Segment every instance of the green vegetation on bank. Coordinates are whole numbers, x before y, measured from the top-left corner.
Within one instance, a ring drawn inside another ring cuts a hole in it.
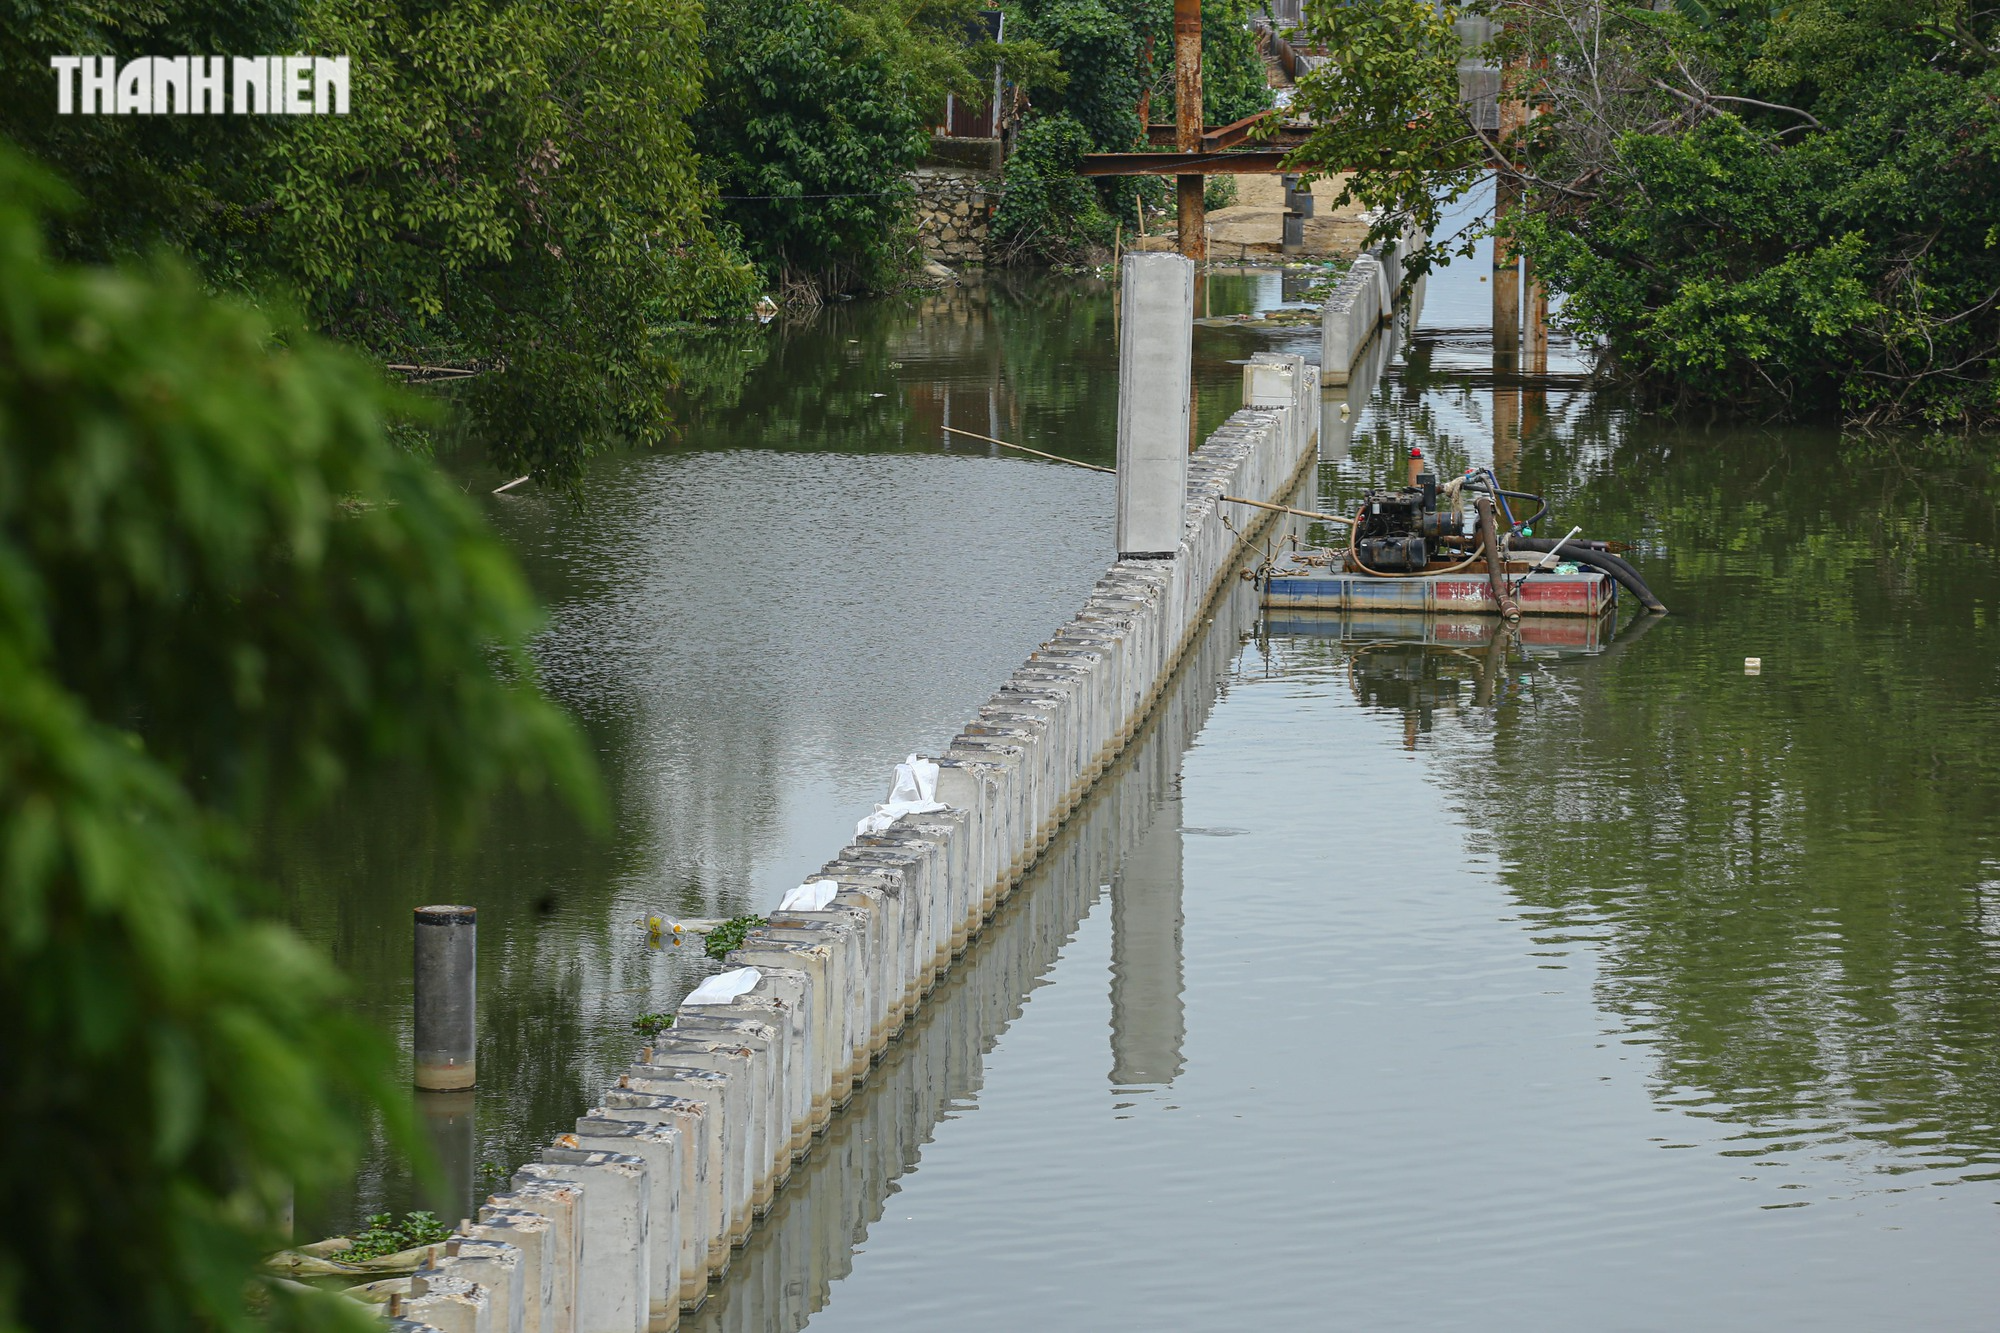
[[[1507,24],[1492,52],[1538,117],[1509,149],[1525,181],[1527,207],[1509,229],[1565,304],[1565,321],[1606,349],[1607,365],[1669,404],[1770,414],[1841,414],[1856,422],[1966,428],[2000,422],[2000,122],[2000,12],[1953,0],[1802,0],[1782,6],[1714,7],[1683,0],[1666,9],[1556,0],[1438,10],[1411,0],[1314,9],[1313,33],[1336,57],[1301,86],[1301,101],[1324,126],[1299,159],[1321,167],[1362,166],[1349,193],[1397,216],[1425,217],[1495,160],[1495,145],[1472,134],[1456,100],[1454,17],[1482,8]]]
[[[259,0],[231,6],[108,0],[90,6],[7,3],[0,29],[0,133],[72,183],[83,201],[50,236],[61,258],[102,264],[166,249],[186,257],[208,287],[299,310],[309,326],[394,364],[448,364],[484,372],[457,397],[468,424],[503,468],[562,483],[604,441],[668,439],[675,368],[661,336],[680,323],[746,316],[760,290],[816,295],[892,287],[915,261],[906,182],[949,91],[978,88],[1001,52],[966,38],[977,0],[752,0],[726,7],[689,0]],[[51,54],[202,55],[275,51],[339,52],[352,58],[352,113],[344,116],[57,116]]]
[[[916,244],[906,175],[922,157],[949,92],[977,95],[982,83],[973,52],[984,51],[989,76],[994,57],[991,43],[968,45],[964,35],[971,4],[934,6],[915,0],[743,0],[712,12],[703,49],[709,73],[704,101],[694,120],[699,148],[723,197],[720,215],[774,284],[789,293],[849,292],[890,286],[910,264]]]
[[[390,424],[412,410],[366,361],[251,308],[205,295],[196,276],[174,260],[106,268],[64,264],[47,253],[43,221],[64,192],[13,152],[0,147],[0,1015],[0,1119],[9,1129],[0,1157],[0,1330],[158,1330],[367,1327],[356,1306],[250,1280],[291,1201],[343,1182],[375,1121],[408,1152],[422,1151],[386,1039],[341,1009],[342,982],[322,955],[265,917],[269,901],[248,867],[249,830],[267,815],[319,807],[359,779],[391,769],[423,779],[437,808],[464,813],[495,789],[548,784],[587,813],[599,809],[590,761],[564,718],[537,693],[525,644],[540,620],[512,558],[452,483],[390,439]],[[93,223],[72,207],[60,213],[71,234]]]
[[[1133,225],[1135,202],[1156,210],[1169,203],[1171,180],[1158,177],[1111,177],[1086,180],[1074,176],[1077,159],[1086,152],[1136,151],[1146,146],[1145,123],[1173,124],[1176,114],[1171,0],[1009,0],[1010,36],[1020,34],[1053,55],[1055,62],[1022,79],[1028,106],[1007,171],[1006,193],[995,219],[996,238],[1010,256],[1072,262],[1088,247],[1109,247],[1117,224]],[[1203,0],[1203,117],[1206,124],[1230,123],[1272,105],[1265,67],[1249,28],[1250,0]]]
[[[185,257],[208,288],[299,311],[307,326],[395,365],[446,365],[478,373],[453,388],[461,425],[505,471],[565,484],[592,451],[614,441],[654,444],[672,438],[673,329],[748,315],[761,292],[795,303],[897,287],[919,266],[909,183],[950,95],[987,98],[997,64],[1021,126],[996,225],[1003,258],[1062,260],[1110,243],[1115,223],[1167,202],[1168,182],[1147,177],[1078,182],[1072,172],[1078,153],[1143,145],[1142,115],[1173,120],[1172,0],[1004,0],[1006,41],[992,42],[978,20],[982,0],[613,0],[276,0],[164,6],[141,0],[50,6],[8,0],[0,30],[0,133],[72,183],[83,201],[50,234],[57,255],[102,264],[168,250]],[[277,51],[345,54],[352,62],[351,114],[336,116],[58,116],[49,59],[54,54],[193,55]],[[1270,103],[1244,0],[1205,0],[1205,108],[1210,122],[1235,120]]]
[[[166,247],[188,256],[212,288],[274,297],[301,310],[314,328],[396,362],[444,362],[506,371],[494,415],[509,420],[522,396],[533,396],[541,430],[495,432],[497,461],[508,468],[564,477],[588,442],[613,432],[644,441],[663,437],[671,373],[652,332],[662,322],[740,310],[755,290],[754,274],[716,240],[687,120],[700,98],[700,7],[692,0],[463,0],[445,7],[414,0],[306,0],[293,4],[155,6],[142,0],[109,0],[100,6],[26,6],[7,22],[0,50],[0,131],[72,181],[84,200],[55,235],[64,257],[101,263]],[[352,113],[345,116],[56,116],[50,52],[190,53],[288,51],[340,52],[352,57]]]

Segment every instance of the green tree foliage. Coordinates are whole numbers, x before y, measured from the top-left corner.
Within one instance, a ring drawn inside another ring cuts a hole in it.
[[[553,774],[568,795],[593,809],[588,764],[563,719],[533,692],[524,643],[538,622],[519,572],[451,484],[388,439],[384,422],[401,408],[367,366],[303,333],[277,341],[265,316],[209,298],[184,268],[87,269],[52,262],[32,208],[56,198],[55,187],[0,148],[0,1022],[0,1116],[10,1131],[0,1155],[0,1329],[254,1329],[245,1291],[289,1190],[309,1196],[353,1164],[369,1114],[410,1132],[382,1040],[339,1011],[339,977],[292,933],[257,919],[261,891],[243,871],[246,821],[263,810],[307,807],[355,775],[393,765],[434,778],[440,798],[463,808],[493,788]],[[344,1304],[269,1287],[257,1296],[277,1326],[359,1326]]]
[[[1105,177],[1088,184],[1095,203],[1058,186],[1056,172],[1073,170],[1074,156],[1093,151],[1135,151],[1147,143],[1140,105],[1152,123],[1172,123],[1175,117],[1172,0],[1015,0],[1010,19],[1029,40],[1057,57],[1053,70],[1026,83],[1033,106],[1008,165],[1007,196],[994,223],[1010,254],[1062,261],[1076,259],[1086,247],[1109,244],[1113,219],[1133,220],[1134,199],[1157,208],[1168,194],[1165,180],[1157,177]],[[1264,66],[1248,27],[1248,0],[1203,0],[1203,109],[1205,124],[1231,123],[1272,104]]]
[[[1101,195],[1089,179],[1076,174],[1080,158],[1092,148],[1088,131],[1074,117],[1061,112],[1034,117],[1020,128],[1006,174],[1007,187],[992,223],[1002,259],[1020,257],[1062,261],[1078,259],[1084,246],[1108,244],[1114,223],[1103,207]]]
[[[288,52],[299,47],[298,6],[292,3],[203,5],[111,0],[88,4],[47,4],[24,0],[0,0],[0,132],[43,162],[60,165],[88,205],[54,220],[49,235],[56,253],[72,259],[100,260],[162,244],[187,252],[202,251],[207,264],[242,266],[237,252],[260,222],[242,209],[264,193],[263,170],[274,145],[296,122],[274,117],[58,116],[51,56],[108,53],[159,55]]]
[[[701,12],[697,0],[464,0],[442,8],[421,0],[313,0],[302,23],[309,49],[351,52],[355,69],[354,114],[317,118],[279,143],[273,166],[272,213],[272,267],[306,297],[316,326],[402,359],[422,359],[430,348],[456,349],[506,370],[508,383],[488,391],[498,459],[507,468],[561,478],[573,470],[579,446],[612,432],[650,444],[665,438],[672,373],[655,336],[663,322],[742,310],[752,291],[750,275],[721,250],[703,216],[708,195],[697,174],[688,119],[699,101]]]
[[[918,73],[897,60],[898,50],[878,28],[832,0],[743,0],[711,23],[703,50],[713,72],[707,101],[696,120],[703,151],[723,198],[723,212],[772,282],[836,292],[883,283],[902,261],[912,241],[905,174],[925,148],[932,109],[921,102]],[[941,107],[944,85],[932,84]]]
[[[1606,108],[1621,133],[1608,142],[1570,130],[1567,116],[1525,145],[1528,169],[1548,182],[1522,234],[1553,280],[1571,293],[1571,320],[1605,341],[1627,371],[1678,399],[1798,413],[1838,411],[1867,422],[1967,426],[2000,420],[2000,199],[1991,188],[2000,168],[2000,15],[1953,3],[1892,6],[1865,0],[1811,0],[1770,13],[1713,15],[1702,9],[1626,20],[1618,28],[1623,70],[1647,88]],[[1531,91],[1588,110],[1567,82],[1542,78]],[[1539,41],[1552,17],[1522,34]]]
[[[701,152],[723,198],[721,215],[772,283],[806,296],[885,288],[900,279],[917,253],[907,177],[928,147],[932,127],[942,116],[946,95],[989,97],[994,64],[1047,64],[1029,43],[996,44],[978,35],[975,0],[745,0],[712,11],[703,50],[710,70],[706,99],[695,120]]]
[[[1094,151],[1127,151],[1144,144],[1144,127],[1139,118],[1140,96],[1153,86],[1162,60],[1171,71],[1171,0],[1015,0],[1009,18],[1032,39],[1058,56],[1060,75],[1028,90],[1037,113],[1065,115],[1082,127]],[[1163,34],[1161,20],[1163,8],[1168,22]]]
[[[1398,235],[1411,222],[1427,233],[1436,231],[1445,207],[1469,189],[1488,162],[1488,153],[1471,128],[1460,104],[1457,68],[1461,45],[1451,20],[1464,10],[1449,4],[1442,8],[1425,0],[1380,0],[1376,3],[1316,5],[1307,9],[1308,37],[1329,59],[1299,82],[1295,105],[1309,115],[1314,129],[1290,160],[1303,170],[1325,174],[1349,172],[1335,206],[1359,201],[1378,214],[1370,241]],[[1428,269],[1431,255],[1421,251],[1410,269],[1410,280]]]
[[[1231,124],[1273,105],[1266,67],[1249,25],[1249,12],[1256,7],[1248,0],[1202,0],[1202,94],[1204,122],[1209,125]],[[1156,91],[1150,118],[1156,123],[1173,123],[1177,114],[1171,42],[1171,0],[1162,7],[1164,17],[1156,20],[1159,37],[1154,45],[1155,56],[1153,78]]]
[[[2000,198],[1990,186],[2000,171],[2000,13],[1955,0],[1806,0],[1782,7],[1731,9],[1682,0],[1671,9],[1605,7],[1590,0],[1521,0],[1493,10],[1507,24],[1489,54],[1509,65],[1508,85],[1539,114],[1507,145],[1476,133],[1452,104],[1449,20],[1467,12],[1390,1],[1316,10],[1315,32],[1336,58],[1301,91],[1322,127],[1298,157],[1303,166],[1363,168],[1349,193],[1398,214],[1423,218],[1426,200],[1460,193],[1481,161],[1502,164],[1525,185],[1527,208],[1507,225],[1565,302],[1564,320],[1606,350],[1609,364],[1667,401],[1785,413],[1841,413],[1863,422],[1965,427],[2000,421]]]
[[[163,242],[192,256],[215,286],[277,292],[303,309],[316,327],[395,360],[467,359],[506,376],[488,395],[508,430],[491,432],[501,463],[543,476],[567,477],[590,442],[613,432],[648,442],[664,437],[671,372],[653,338],[660,323],[744,309],[752,279],[714,240],[687,122],[701,94],[699,0],[466,0],[443,7],[424,0],[305,0],[278,6],[158,6],[134,0],[99,5],[30,7],[5,40],[0,128],[76,177],[86,202],[62,232],[69,256],[100,262]],[[352,114],[308,117],[55,117],[50,53],[106,51],[187,54],[300,49],[352,57]]]

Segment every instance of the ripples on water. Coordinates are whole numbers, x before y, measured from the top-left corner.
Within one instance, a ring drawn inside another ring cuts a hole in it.
[[[1101,789],[847,1109],[691,1328],[1102,1329],[1983,1327],[2000,1291],[1990,1248],[2000,1194],[2000,804],[1994,482],[1964,467],[1816,431],[1696,430],[1649,419],[1564,373],[1526,390],[1484,360],[1477,259],[1432,281],[1425,329],[1353,418],[1303,499],[1342,508],[1420,443],[1443,470],[1485,461],[1557,499],[1554,521],[1625,540],[1674,615],[1623,630],[1600,652],[1399,646],[1338,625],[1266,624],[1238,586],[1145,743]],[[385,1017],[405,1021],[408,904],[453,894],[489,904],[478,1156],[511,1163],[572,1116],[626,1047],[629,1013],[671,1005],[700,964],[647,949],[630,922],[648,906],[721,912],[765,904],[835,849],[904,749],[934,748],[1079,599],[1104,562],[1110,493],[1101,476],[940,451],[943,420],[1101,458],[1110,438],[1108,302],[1099,291],[998,286],[900,311],[843,312],[766,350],[797,379],[774,405],[725,384],[691,426],[691,453],[607,462],[579,512],[537,501],[499,511],[555,608],[544,656],[554,689],[599,738],[622,812],[614,845],[594,847],[539,810],[519,811],[472,857],[441,851],[409,816],[313,845],[296,913],[374,985]],[[1270,344],[1203,330],[1204,415],[1227,412],[1233,359]],[[1231,299],[1272,304],[1276,275],[1240,279]],[[381,1163],[350,1208],[395,1193]]]

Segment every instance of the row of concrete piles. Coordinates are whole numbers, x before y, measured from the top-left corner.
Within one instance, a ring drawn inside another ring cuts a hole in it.
[[[1413,229],[1398,241],[1385,242],[1361,254],[1328,295],[1321,308],[1321,374],[1328,385],[1347,384],[1384,325],[1393,324],[1399,308],[1420,309],[1425,278],[1420,275],[1409,294],[1403,292],[1408,258],[1427,241],[1423,234]]]
[[[1224,499],[1283,500],[1312,461],[1321,414],[1318,370],[1296,355],[1262,354],[1245,368],[1245,406],[1191,455],[1186,451],[1193,306],[1192,264],[1175,255],[1125,257],[1118,488],[1120,553],[1076,616],[1024,661],[937,759],[906,765],[898,789],[855,838],[726,957],[727,968],[683,1000],[673,1026],[653,1040],[589,1111],[468,1219],[389,1303],[390,1327],[456,1333],[644,1333],[675,1328],[681,1312],[697,1308],[820,1135],[1155,707],[1262,513]]]

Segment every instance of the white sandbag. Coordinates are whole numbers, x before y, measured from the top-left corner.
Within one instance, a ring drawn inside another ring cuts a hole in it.
[[[902,803],[909,804],[934,802],[939,771],[939,764],[911,753],[905,762],[897,765],[895,780],[887,803],[892,805]]]
[[[724,972],[706,979],[681,1001],[681,1007],[715,1005],[725,1005],[756,987],[763,975],[755,967],[743,967]]]
[[[889,799],[857,824],[856,837],[882,833],[905,815],[937,812],[949,808],[935,799],[939,764],[912,753],[903,763],[897,765],[895,779]]]
[[[810,880],[787,893],[779,906],[780,911],[822,911],[831,903],[838,892],[839,886],[836,881],[829,879]]]

